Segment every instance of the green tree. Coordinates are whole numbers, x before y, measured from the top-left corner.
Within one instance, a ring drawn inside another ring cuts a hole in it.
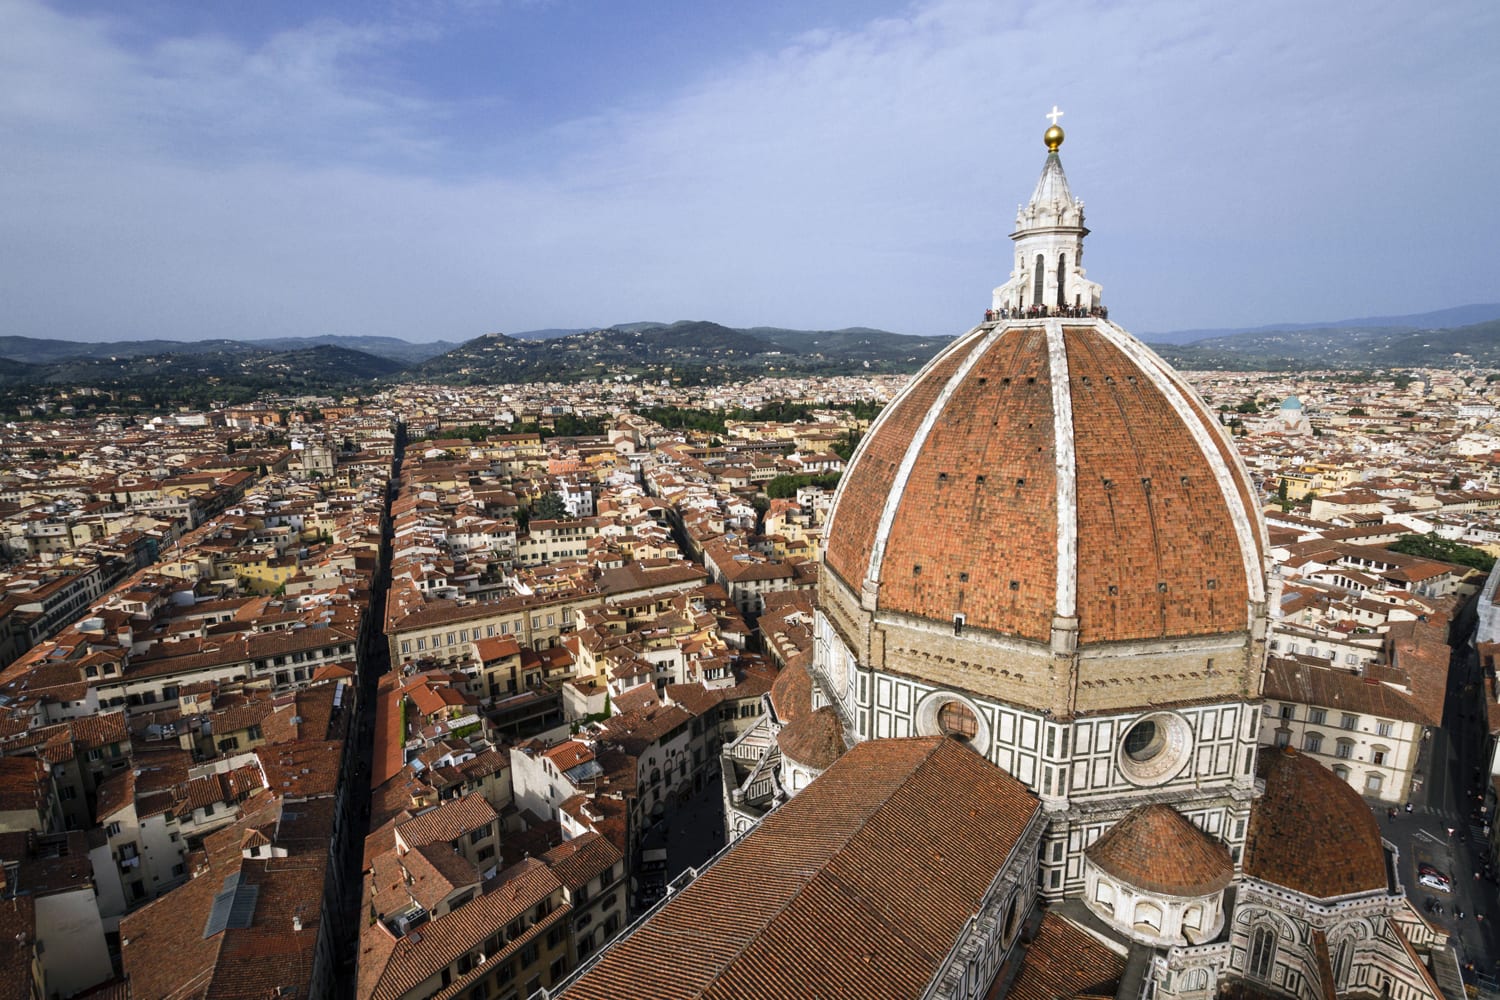
[[[1388,550],[1473,568],[1488,572],[1494,567],[1495,557],[1481,550],[1432,534],[1406,534],[1386,546]]]
[[[764,491],[769,499],[784,499],[794,497],[798,489],[807,485],[813,485],[827,490],[836,487],[841,477],[840,473],[816,474],[785,474],[777,476],[767,482]]]
[[[570,516],[560,496],[555,492],[548,492],[538,499],[532,509],[532,517],[545,520],[569,520]]]
[[[832,446],[832,451],[846,462],[850,460],[863,435],[860,431],[849,429],[845,434],[843,439]]]

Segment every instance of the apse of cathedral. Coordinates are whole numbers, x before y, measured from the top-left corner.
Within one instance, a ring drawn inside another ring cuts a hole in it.
[[[628,931],[565,989],[568,997],[1169,997],[1441,997],[1434,973],[1447,942],[1406,900],[1394,856],[1364,801],[1338,777],[1292,750],[1256,749],[1269,591],[1266,532],[1253,483],[1217,420],[1179,374],[1115,322],[1084,266],[1085,212],[1064,174],[1055,108],[1040,180],[1015,217],[1013,268],[978,324],[932,360],[874,422],[844,474],[826,530],[811,669],[788,665],[766,697],[758,723],[723,752],[725,821],[735,843]]]

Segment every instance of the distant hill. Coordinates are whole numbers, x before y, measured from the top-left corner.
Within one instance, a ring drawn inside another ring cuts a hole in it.
[[[166,354],[199,354],[242,350],[246,345],[240,342],[220,339],[186,342],[182,341],[154,340],[104,342],[80,342],[42,339],[20,336],[0,336],[0,358],[40,365],[71,359],[104,359]]]
[[[475,339],[409,370],[409,377],[467,382],[533,380],[567,381],[624,375],[701,382],[719,377],[757,373],[795,374],[916,371],[948,338],[909,337],[878,330],[800,331],[777,328],[735,329],[707,321],[681,321],[664,325],[632,324],[533,340],[496,334]]]
[[[393,337],[379,336],[325,335],[315,337],[293,338],[275,338],[244,342],[246,346],[257,348],[271,348],[288,351],[321,346],[344,348],[408,364],[418,362],[444,353],[456,347],[459,343],[445,340],[416,343]]]
[[[828,331],[807,331],[755,326],[744,331],[770,341],[782,348],[814,357],[839,358],[860,362],[876,361],[922,364],[954,338],[911,336],[870,328],[859,327]]]
[[[332,336],[257,340],[66,342],[14,336],[0,338],[0,408],[11,410],[35,395],[36,387],[92,386],[147,406],[247,400],[263,392],[315,395],[369,389],[401,379],[470,384],[585,380],[624,377],[709,385],[759,375],[822,375],[915,372],[953,338],[906,336],[864,326],[834,330],[798,330],[776,327],[732,328],[703,319],[670,323],[631,323],[593,330],[536,330],[519,337],[493,333],[461,343],[416,344],[390,337]],[[1157,341],[1153,345],[1170,363],[1182,368],[1240,370],[1351,369],[1470,366],[1500,368],[1500,316],[1438,330],[1425,324],[1499,311],[1500,306],[1469,306],[1406,317],[1377,317],[1356,324],[1278,327],[1202,338],[1186,345]],[[1418,326],[1381,325],[1398,321],[1424,321]]]
[[[360,388],[404,370],[401,362],[342,347],[323,345],[292,350],[263,349],[241,344],[198,353],[180,352],[176,343],[169,353],[100,357],[75,357],[33,365],[10,360],[0,368],[0,404],[8,410],[34,394],[37,386],[57,388],[92,387],[116,393],[121,399],[136,398],[148,406],[181,403],[203,407],[213,401],[244,402],[263,392],[318,395],[344,388]]]
[[[52,340],[18,336],[0,336],[0,357],[32,364],[46,364],[65,360],[127,358],[147,356],[249,353],[268,351],[294,351],[323,346],[331,346],[362,352],[405,363],[415,362],[444,353],[458,345],[447,341],[413,343],[393,337],[324,335],[304,338],[289,337],[252,340],[211,339],[198,341],[149,340],[131,341],[87,342]]]
[[[1180,368],[1244,370],[1291,370],[1317,368],[1367,369],[1371,368],[1475,366],[1500,368],[1500,319],[1450,329],[1423,329],[1342,327],[1246,333],[1202,340],[1183,345],[1157,343],[1151,346],[1168,361]]]
[[[1500,318],[1500,303],[1467,305],[1408,315],[1368,317],[1320,323],[1286,323],[1247,328],[1240,327],[1205,329],[1190,329],[1162,332],[1135,332],[1140,339],[1155,344],[1187,344],[1248,334],[1285,333],[1301,331],[1354,329],[1369,330],[1396,328],[1411,330],[1447,329],[1478,324]]]
[[[579,333],[586,332],[588,328],[547,328],[545,329],[533,330],[513,333],[508,336],[516,340],[547,340]]]

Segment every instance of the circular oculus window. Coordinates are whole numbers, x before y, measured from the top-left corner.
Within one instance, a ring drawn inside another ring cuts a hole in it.
[[[913,727],[917,735],[928,736],[942,735],[961,740],[983,755],[990,747],[991,734],[989,725],[976,705],[968,699],[951,692],[939,690],[927,693],[915,707]]]
[[[1172,713],[1155,713],[1138,720],[1126,730],[1119,749],[1119,765],[1126,778],[1138,785],[1155,785],[1164,783],[1177,774],[1186,763],[1191,753],[1192,745],[1191,727],[1182,717]]]

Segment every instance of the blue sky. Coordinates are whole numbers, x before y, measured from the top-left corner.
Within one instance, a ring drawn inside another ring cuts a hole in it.
[[[1500,95],[1500,5],[1488,0],[1309,4],[1302,0],[1227,5],[1160,0],[690,3],[445,0],[70,3],[0,0],[0,333],[85,340],[369,334],[455,341],[491,332],[678,319],[814,328],[868,325],[909,333],[957,333],[973,324],[1009,271],[1012,222],[1042,168],[1044,113],[1056,103],[1065,111],[1063,161],[1093,231],[1083,263],[1119,322],[1136,332],[1326,320],[1500,300],[1500,198],[1495,187]]]

